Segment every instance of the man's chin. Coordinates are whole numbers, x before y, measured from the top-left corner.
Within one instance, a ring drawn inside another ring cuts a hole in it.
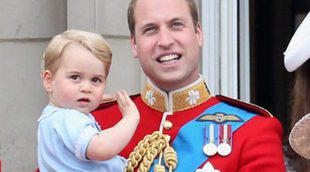
[[[172,78],[174,77],[168,78],[168,77],[166,78],[162,78],[161,80],[153,81],[152,80],[153,84],[154,84],[158,87],[165,91],[172,91],[183,87],[183,85],[185,86],[183,82],[180,82],[183,80],[178,78]]]

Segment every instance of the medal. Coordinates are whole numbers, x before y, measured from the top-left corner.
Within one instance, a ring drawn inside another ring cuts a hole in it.
[[[208,156],[212,156],[216,154],[217,152],[217,147],[214,142],[215,142],[214,135],[215,131],[214,133],[214,126],[215,125],[211,124],[207,127],[206,125],[205,130],[205,145],[203,147],[203,152]]]
[[[218,146],[218,150],[217,150],[220,155],[225,156],[229,155],[230,154],[232,150],[231,143],[229,145],[229,141],[231,141],[231,137],[232,133],[231,129],[231,125],[224,124],[226,125],[220,125],[220,139],[221,143]]]
[[[231,146],[227,143],[223,142],[225,143],[221,143],[218,147],[218,153],[223,156],[226,156],[230,154],[231,152]]]
[[[203,152],[208,156],[212,156],[216,154],[217,152],[217,146],[213,143],[209,143],[205,144],[203,148]]]

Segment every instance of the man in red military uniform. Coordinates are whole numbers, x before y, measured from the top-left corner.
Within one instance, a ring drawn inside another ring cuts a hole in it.
[[[262,108],[222,96],[211,96],[206,84],[199,73],[200,49],[203,43],[203,38],[201,26],[198,20],[197,10],[193,0],[131,0],[128,10],[128,21],[131,34],[131,43],[133,55],[138,58],[145,74],[149,77],[141,93],[131,97],[137,106],[141,114],[140,123],[133,138],[121,154],[129,159],[127,171],[131,171],[138,168],[142,171],[162,171],[166,168],[170,171],[187,172],[194,171],[198,172],[211,171],[232,172],[236,171],[243,172],[277,172],[285,171],[282,149],[282,128],[279,121]],[[112,127],[122,118],[115,102],[103,103],[93,114],[98,122],[102,129]]]

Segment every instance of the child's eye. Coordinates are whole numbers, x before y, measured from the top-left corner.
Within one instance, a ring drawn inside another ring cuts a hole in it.
[[[92,82],[98,83],[101,83],[103,81],[99,78],[94,78],[93,77]]]
[[[70,79],[76,80],[80,79],[79,75],[72,75],[71,74]]]

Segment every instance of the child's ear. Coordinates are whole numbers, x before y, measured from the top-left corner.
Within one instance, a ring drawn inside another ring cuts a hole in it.
[[[51,88],[52,84],[52,81],[53,77],[51,72],[48,70],[46,70],[42,72],[41,75],[43,83],[43,85],[45,89],[47,92],[51,92],[52,90],[52,86]]]

